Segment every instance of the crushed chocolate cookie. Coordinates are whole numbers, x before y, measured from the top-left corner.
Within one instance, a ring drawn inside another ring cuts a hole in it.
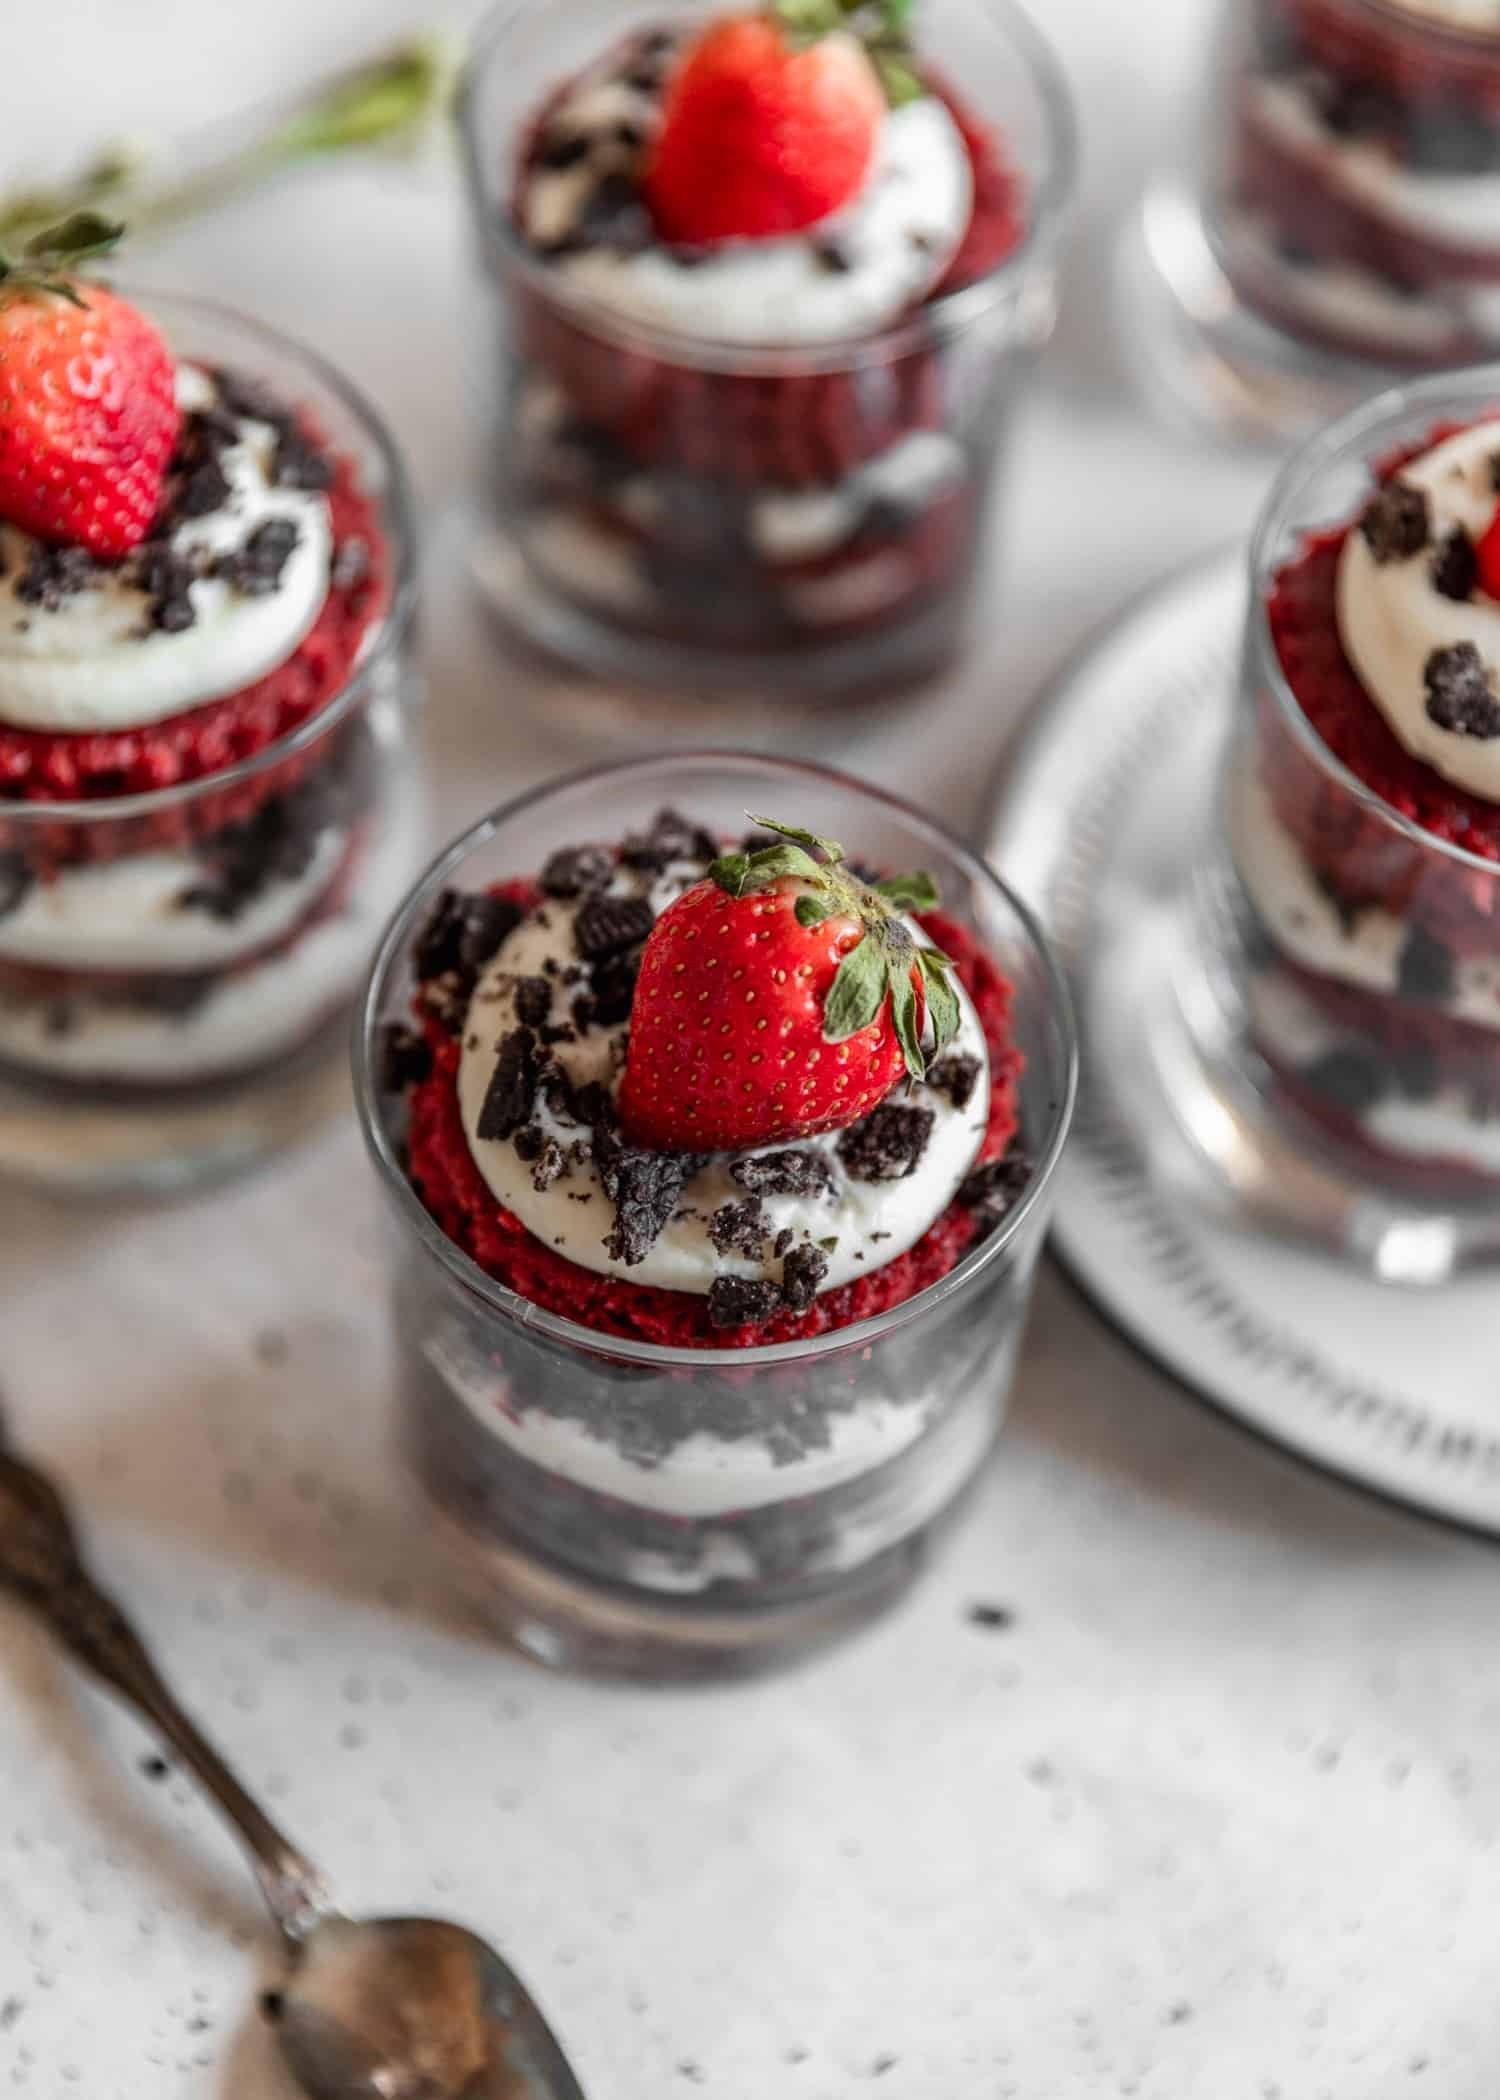
[[[671,863],[679,861],[708,863],[719,857],[720,845],[714,835],[670,808],[664,808],[656,815],[647,833],[627,835],[620,852],[621,861],[626,865],[648,873],[661,873]]]
[[[516,984],[514,998],[517,1017],[525,1025],[538,1029],[548,1021],[551,1009],[551,987],[545,975],[523,976]]]
[[[300,541],[300,528],[294,519],[271,517],[255,527],[241,547],[218,557],[214,572],[244,596],[257,597],[273,595],[280,587],[285,568]]]
[[[552,1023],[548,1022],[541,1025],[538,1032],[542,1043],[549,1047],[577,1042],[577,1030],[569,1023]]]
[[[1302,1071],[1301,1076],[1305,1083],[1356,1117],[1364,1115],[1379,1102],[1386,1090],[1385,1080],[1373,1062],[1353,1050],[1337,1049],[1328,1052]]]
[[[535,244],[540,255],[556,259],[593,249],[603,249],[624,255],[643,253],[654,244],[654,227],[638,183],[631,174],[617,168],[602,174],[585,197],[572,227],[556,239]]]
[[[423,1036],[405,1023],[392,1020],[382,1029],[379,1040],[378,1086],[383,1093],[397,1095],[426,1080],[432,1069],[431,1047]]]
[[[173,520],[195,519],[214,514],[225,507],[230,497],[230,484],[216,453],[209,452],[185,472],[177,487],[171,506]]]
[[[218,393],[220,406],[232,416],[264,423],[279,431],[293,420],[291,412],[271,390],[261,382],[227,367],[217,367],[212,374]]]
[[[193,563],[165,542],[148,542],[137,556],[134,573],[135,584],[148,596],[150,625],[155,630],[169,633],[184,632],[196,623],[196,611],[191,598],[191,588],[196,572]]]
[[[35,878],[22,853],[15,849],[0,851],[0,919],[19,907],[33,885]]]
[[[516,1131],[513,1138],[513,1148],[520,1159],[526,1163],[532,1163],[539,1158],[548,1140],[542,1126],[534,1122],[529,1122]]]
[[[749,1279],[722,1274],[714,1280],[707,1295],[707,1308],[710,1324],[717,1329],[731,1329],[747,1325],[762,1325],[774,1315],[781,1303],[781,1291],[775,1283],[765,1279]]]
[[[964,1110],[972,1098],[982,1069],[981,1062],[977,1057],[962,1053],[950,1053],[933,1065],[926,1075],[926,1085],[946,1096],[957,1111]]]
[[[496,1062],[479,1115],[476,1135],[485,1140],[509,1138],[529,1121],[535,1101],[539,1074],[536,1038],[531,1030],[520,1026],[502,1038]]]
[[[590,993],[582,996],[590,1001],[594,1026],[611,1027],[630,1020],[639,968],[637,962],[626,954],[606,958],[595,967]]]
[[[827,1197],[833,1194],[835,1184],[831,1166],[823,1154],[809,1151],[788,1150],[733,1160],[729,1166],[730,1177],[751,1194]]]
[[[966,1178],[958,1190],[958,1202],[978,1213],[989,1230],[999,1224],[1028,1184],[1032,1171],[1031,1162],[1023,1151],[1014,1148],[998,1159],[987,1162],[974,1169]]]
[[[1500,707],[1490,682],[1490,675],[1475,645],[1466,641],[1432,651],[1425,664],[1426,714],[1440,729],[1485,740],[1500,736]]]
[[[843,1132],[836,1147],[842,1164],[853,1179],[875,1182],[896,1180],[910,1176],[916,1169],[927,1146],[935,1120],[932,1110],[885,1103]]]
[[[795,1233],[792,1227],[783,1227],[777,1234],[773,1244],[773,1256],[778,1259],[784,1257],[793,1245],[795,1240]]]
[[[826,234],[809,239],[809,246],[814,259],[820,269],[832,274],[847,274],[853,271],[855,260],[846,240],[835,234]]]
[[[1425,492],[1395,478],[1385,485],[1367,506],[1360,520],[1359,530],[1378,566],[1406,559],[1422,550],[1430,540],[1430,522],[1428,500]]]
[[[298,880],[311,867],[319,842],[326,830],[344,819],[350,787],[331,767],[324,767],[284,794],[267,802],[250,818],[198,842],[193,851],[205,870],[205,878],[180,894],[177,909],[200,910],[225,923],[235,921],[273,882]]]
[[[200,1008],[220,986],[220,972],[195,972],[191,973],[160,973],[132,978],[129,984],[128,1004],[170,1019],[184,1019]]]
[[[332,486],[334,475],[331,459],[293,421],[279,427],[270,470],[270,480],[274,486],[315,493],[325,492]]]
[[[781,1288],[784,1300],[789,1309],[798,1313],[806,1312],[811,1306],[828,1272],[829,1256],[813,1245],[805,1245],[789,1251],[784,1259]]]
[[[594,1159],[606,1194],[615,1207],[616,1224],[604,1242],[608,1254],[628,1267],[639,1265],[675,1211],[684,1185],[699,1164],[692,1156],[641,1151],[625,1145],[612,1128],[612,1103],[610,1125],[595,1126]]]
[[[352,535],[339,543],[335,550],[331,567],[331,580],[334,587],[343,590],[350,590],[366,580],[371,570],[371,555],[368,542],[360,535]]]
[[[459,947],[459,960],[462,967],[477,973],[487,965],[524,916],[521,907],[509,898],[484,892],[471,894],[463,900],[462,913],[464,922]]]
[[[85,548],[78,546],[55,546],[39,543],[33,547],[15,585],[15,596],[22,602],[54,613],[71,597],[97,582],[102,567]]]
[[[722,1255],[738,1253],[752,1260],[762,1259],[768,1229],[762,1200],[753,1196],[742,1201],[725,1203],[715,1210],[709,1222],[709,1236],[716,1250]]]
[[[1478,559],[1474,543],[1465,529],[1457,524],[1440,541],[1431,561],[1430,572],[1433,585],[1439,594],[1458,602],[1466,602],[1472,598],[1478,581]]]
[[[544,894],[559,899],[570,899],[607,886],[613,873],[613,861],[607,852],[596,846],[559,848],[549,856],[540,872],[539,885]]]
[[[535,1155],[532,1166],[531,1182],[536,1193],[544,1193],[563,1175],[568,1163],[567,1158],[561,1145],[554,1139],[546,1137]]]
[[[575,918],[573,931],[576,950],[585,960],[597,962],[624,953],[644,942],[655,922],[651,908],[645,898],[617,898],[593,895],[582,905]]]
[[[1453,951],[1419,924],[1409,928],[1398,958],[1397,991],[1399,997],[1422,1005],[1445,1006],[1454,1000],[1458,984],[1457,961]]]
[[[587,133],[556,133],[542,138],[536,151],[535,164],[541,169],[551,172],[564,172],[587,159],[591,150],[592,141]]]

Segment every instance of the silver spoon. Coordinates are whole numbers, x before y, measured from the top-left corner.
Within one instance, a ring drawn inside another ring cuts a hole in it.
[[[239,1833],[287,1950],[288,1974],[262,2001],[286,2062],[310,2100],[584,2100],[584,2095],[543,2016],[513,1971],[486,1942],[455,1924],[421,1917],[353,1921],[339,1914],[319,1872],[263,1813],[169,1691],[138,1635],[85,1568],[68,1510],[59,1492],[43,1475],[0,1447],[0,1587],[20,1597],[70,1652],[136,1710],[189,1769]]]

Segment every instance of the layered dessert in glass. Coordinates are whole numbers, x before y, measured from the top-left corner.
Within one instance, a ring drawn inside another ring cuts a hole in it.
[[[1258,536],[1243,701],[1224,781],[1230,908],[1225,957],[1245,1028],[1246,1052],[1273,1108],[1333,1153],[1349,1182],[1426,1215],[1493,1210],[1500,1199],[1500,498],[1500,373],[1493,368],[1383,396],[1310,447],[1284,474]]]
[[[1471,360],[1500,344],[1500,12],[1485,0],[1254,0],[1227,90],[1231,130],[1220,221],[1223,257],[1238,287],[1274,320],[1307,339],[1396,368]]]
[[[1123,315],[1143,384],[1163,409],[1256,437],[1299,438],[1367,396],[1378,384],[1483,358],[1500,350],[1500,12],[1487,0],[1223,0],[1187,131],[1148,183],[1135,237],[1122,244]]]
[[[485,267],[489,351],[476,379],[486,452],[475,570],[501,612],[531,638],[592,669],[836,693],[913,676],[949,655],[962,626],[1010,406],[1030,355],[1050,331],[1055,228],[1068,172],[1068,126],[1055,73],[1023,22],[1002,5],[931,0],[913,14],[888,2],[785,4],[736,15],[701,6],[665,15],[613,0],[505,9],[477,48],[464,107],[471,194]]]
[[[308,354],[227,312],[173,298],[133,304],[89,280],[67,294],[47,284],[0,291],[0,327],[15,376],[0,460],[0,1162],[63,1183],[169,1184],[249,1160],[329,1099],[341,1025],[380,925],[409,874],[417,840],[414,765],[406,744],[411,547],[400,474],[380,426],[349,389]],[[59,361],[90,380],[81,404],[66,399]]]
[[[1014,1357],[1073,1079],[1065,997],[1028,921],[988,872],[923,818],[839,776],[752,758],[692,756],[585,775],[500,812],[448,853],[403,909],[378,961],[366,1013],[360,1091],[368,1138],[398,1221],[394,1305],[404,1365],[403,1438],[428,1502],[508,1633],[540,1654],[622,1668],[713,1670],[800,1646],[868,1612],[897,1591],[990,1446]],[[732,830],[768,799],[791,825]],[[898,864],[914,848],[928,863],[918,876]]]

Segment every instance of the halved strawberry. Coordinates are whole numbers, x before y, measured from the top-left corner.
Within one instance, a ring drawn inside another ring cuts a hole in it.
[[[946,956],[916,941],[900,914],[935,907],[936,888],[923,873],[867,884],[846,865],[837,843],[759,817],[751,820],[786,842],[725,856],[658,918],[642,954],[619,1104],[625,1133],[635,1145],[666,1151],[744,1150],[844,1127],[871,1111],[906,1074],[917,1078],[957,1031],[961,1011]]]
[[[108,290],[71,275],[73,264],[112,248],[122,230],[88,213],[80,213],[28,243],[19,260],[0,254],[0,517],[44,540],[79,545],[102,560],[118,559],[145,538],[158,511],[166,472],[180,429],[172,358],[160,336],[136,310]]]
[[[829,215],[856,195],[868,176],[887,102],[881,80],[857,37],[842,31],[799,42],[771,15],[746,14],[717,21],[688,49],[668,89],[661,126],[645,172],[645,192],[658,228],[668,241],[690,245],[791,234]]]

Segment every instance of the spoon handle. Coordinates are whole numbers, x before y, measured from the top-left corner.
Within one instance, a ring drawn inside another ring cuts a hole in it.
[[[164,1739],[234,1825],[248,1852],[269,1909],[286,1938],[294,1943],[334,1907],[317,1870],[266,1816],[171,1693],[138,1634],[114,1602],[94,1582],[85,1565],[68,1508],[56,1487],[39,1471],[0,1448],[0,1588],[20,1598],[74,1657],[116,1692]]]

